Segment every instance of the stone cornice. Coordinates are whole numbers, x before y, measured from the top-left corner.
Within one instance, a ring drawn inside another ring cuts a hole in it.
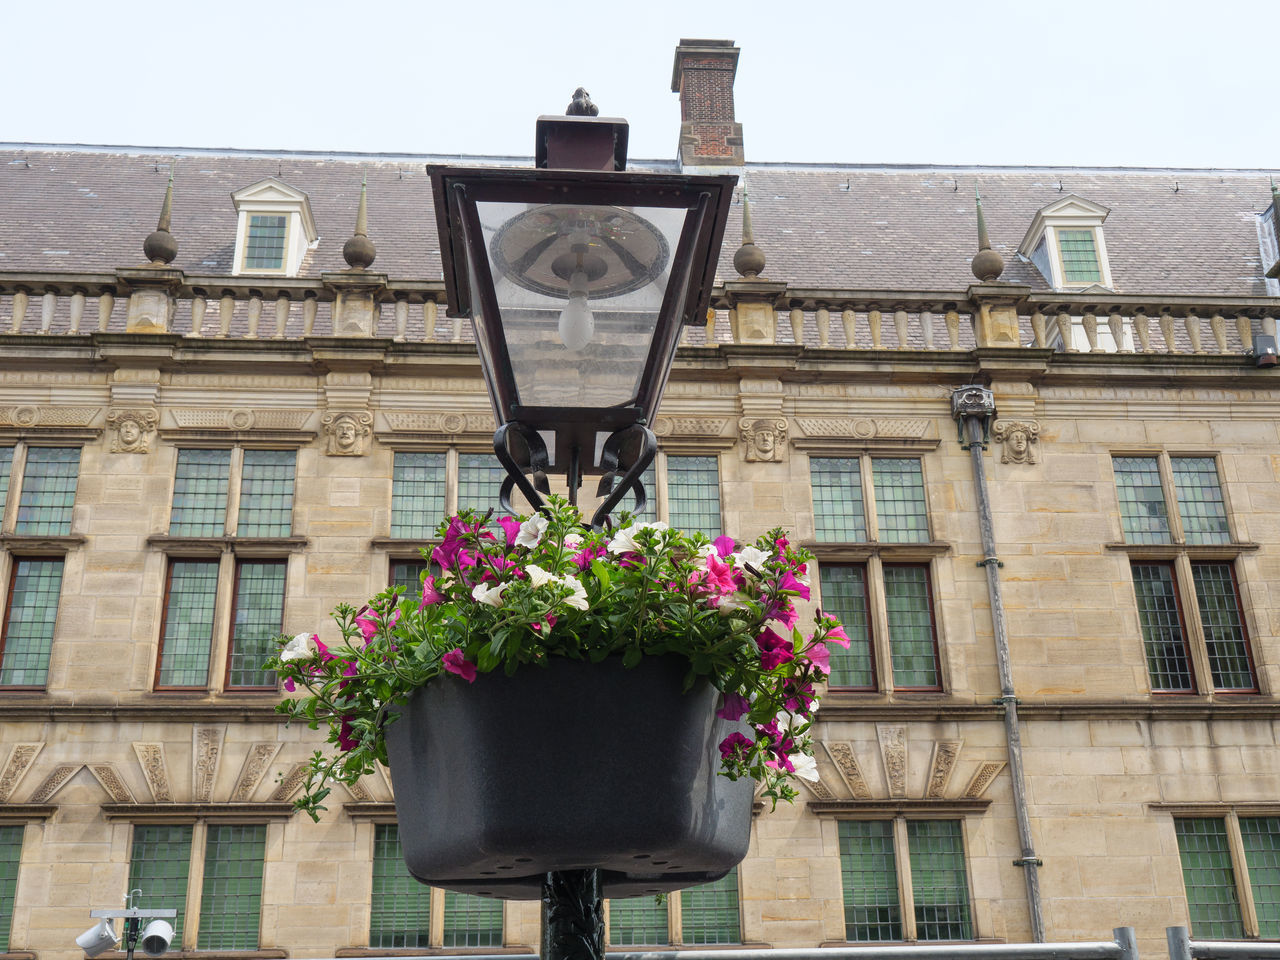
[[[7,822],[16,822],[41,821],[49,819],[57,810],[57,804],[18,804],[2,803],[0,807],[0,823]]]
[[[936,799],[904,798],[903,799],[839,800],[807,801],[806,808],[816,815],[840,816],[857,815],[863,817],[892,817],[902,815],[960,815],[982,813],[991,805],[991,799]]]
[[[297,810],[290,801],[275,802],[177,803],[105,803],[100,806],[106,821],[126,821],[136,823],[164,823],[200,821],[225,821],[260,822],[289,819]]]
[[[164,695],[157,695],[154,702],[119,704],[85,704],[50,702],[45,694],[15,693],[0,694],[0,722],[96,722],[227,723],[232,722],[285,724],[286,718],[274,710],[279,697],[274,693],[252,695],[264,702],[191,702],[176,698],[163,703]]]

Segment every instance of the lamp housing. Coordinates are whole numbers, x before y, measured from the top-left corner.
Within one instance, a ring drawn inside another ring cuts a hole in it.
[[[115,933],[111,920],[104,918],[88,930],[76,937],[76,945],[82,949],[87,957],[94,958],[119,944],[120,937]]]

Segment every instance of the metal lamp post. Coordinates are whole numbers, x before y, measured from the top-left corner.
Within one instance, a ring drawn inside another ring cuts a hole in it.
[[[470,316],[497,423],[495,453],[508,471],[501,498],[508,509],[511,489],[518,488],[535,508],[542,505],[549,473],[564,474],[574,503],[584,472],[602,472],[600,495],[606,498],[591,521],[599,527],[628,490],[634,490],[642,508],[645,494],[639,478],[657,451],[650,425],[665,386],[683,324],[704,323],[734,183],[734,176],[691,176],[626,172],[626,121],[570,115],[537,120],[537,169],[430,167],[450,317]]]
[[[591,519],[597,529],[629,490],[642,510],[647,495],[639,478],[657,452],[651,424],[665,387],[684,324],[704,324],[736,177],[626,173],[627,124],[624,120],[594,117],[597,111],[580,88],[566,116],[538,119],[535,170],[430,166],[450,317],[470,316],[496,420],[495,453],[508,472],[500,498],[509,510],[511,490],[517,487],[535,509],[543,506],[548,474],[564,474],[574,504],[585,472],[602,473],[598,493],[604,500]],[[542,886],[542,955],[545,960],[601,958],[605,949],[600,871],[589,868],[546,873]]]

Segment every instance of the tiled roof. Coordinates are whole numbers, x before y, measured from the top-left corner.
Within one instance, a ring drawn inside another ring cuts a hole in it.
[[[756,241],[768,258],[765,276],[799,287],[904,290],[959,290],[973,282],[968,263],[975,249],[973,187],[980,186],[993,245],[1007,261],[1003,280],[1047,287],[1033,266],[1020,261],[1015,251],[1036,211],[1070,192],[1111,208],[1104,227],[1113,279],[1119,292],[1142,294],[1265,296],[1256,219],[1270,205],[1269,171],[747,165],[747,177]],[[308,194],[321,240],[303,264],[304,276],[346,268],[340,248],[352,232],[362,177],[368,177],[370,235],[379,250],[373,269],[397,279],[436,279],[442,276],[426,164],[439,158],[193,151],[177,160],[172,230],[180,245],[175,265],[192,274],[227,274],[232,268],[236,219],[230,193],[272,175]],[[116,148],[0,147],[0,270],[104,271],[142,263],[141,242],[154,227],[174,153]],[[740,240],[739,207],[735,205],[722,256],[721,279],[736,278],[730,262]]]

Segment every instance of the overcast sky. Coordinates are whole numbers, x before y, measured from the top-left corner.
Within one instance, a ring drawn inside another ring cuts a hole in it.
[[[874,2],[642,0],[552,4],[535,0],[400,4],[375,0],[279,5],[267,2],[141,3],[133,0],[13,2],[4,5],[6,91],[0,105],[0,138],[5,141],[439,154],[531,155],[535,116],[563,111],[575,86],[585,85],[604,114],[629,119],[632,158],[673,158],[680,121],[676,96],[669,89],[674,48],[681,37],[733,39],[742,50],[735,93],[749,161],[1225,167],[1280,167],[1280,61],[1276,54],[1277,0],[1215,0],[1211,3],[1140,0],[905,0]]]

